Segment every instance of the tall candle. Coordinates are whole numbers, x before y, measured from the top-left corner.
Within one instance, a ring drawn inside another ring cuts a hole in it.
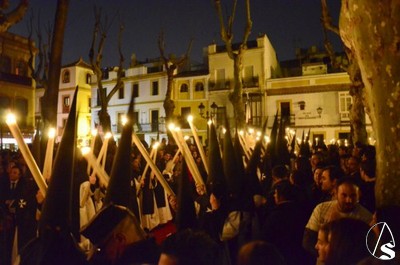
[[[175,196],[175,194],[164,178],[159,170],[150,157],[140,140],[134,132],[132,135],[132,139],[134,143],[137,147],[141,153],[143,157],[149,165],[153,172],[155,173],[156,177],[167,193],[168,195]]]
[[[81,151],[83,156],[93,168],[93,174],[96,174],[99,178],[100,183],[104,186],[106,187],[108,186],[109,178],[108,174],[107,173],[98,162],[95,157],[90,148],[86,147],[85,147],[81,149]]]
[[[194,138],[197,146],[203,163],[207,173],[208,175],[209,171],[208,165],[203,146],[201,143],[195,127],[193,123],[193,116],[189,115],[187,119],[189,124]]]
[[[54,128],[50,128],[48,134],[48,140],[47,144],[45,157],[43,169],[43,177],[47,180],[49,180],[51,176],[52,167],[53,159],[54,141],[55,139],[55,132],[56,132]]]
[[[20,130],[16,122],[15,115],[9,113],[6,118],[6,122],[9,127],[10,131],[15,139],[17,143],[25,161],[43,196],[45,196],[47,189],[47,185],[29,149],[27,145],[24,140]]]

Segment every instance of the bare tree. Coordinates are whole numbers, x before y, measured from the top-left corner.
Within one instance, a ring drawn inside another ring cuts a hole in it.
[[[237,128],[243,128],[245,124],[245,110],[243,102],[243,88],[242,77],[241,73],[243,69],[243,56],[247,48],[247,43],[252,27],[252,22],[250,12],[250,0],[245,0],[246,12],[246,25],[243,36],[242,40],[237,50],[233,50],[233,27],[237,4],[237,0],[233,0],[233,5],[231,15],[227,19],[226,26],[224,19],[221,6],[221,0],[215,0],[215,6],[219,20],[220,24],[220,32],[222,41],[225,43],[226,48],[229,58],[233,60],[234,66],[234,87],[233,92],[228,96],[233,106],[234,110],[235,120]]]
[[[332,45],[328,37],[328,31],[332,32],[340,37],[339,28],[333,24],[332,20],[326,0],[321,0],[322,14],[321,20],[324,30],[324,45],[326,50],[330,56],[332,65],[347,71],[351,81],[351,84],[349,92],[353,101],[350,111],[350,117],[351,139],[353,143],[360,142],[364,144],[368,144],[368,137],[366,127],[365,111],[364,106],[367,106],[364,103],[364,84],[361,77],[361,72],[356,58],[351,49],[345,46],[344,48],[348,61],[346,65],[336,60],[336,55]]]
[[[191,39],[188,46],[187,50],[185,54],[179,58],[173,58],[172,56],[166,57],[165,52],[165,43],[164,34],[162,31],[159,36],[158,43],[161,59],[166,70],[167,74],[167,89],[163,105],[165,111],[166,119],[167,123],[171,121],[175,107],[174,101],[172,100],[171,95],[173,88],[173,83],[174,77],[176,73],[176,70],[185,65],[188,60],[189,56],[192,46],[193,40]]]
[[[17,23],[21,21],[25,15],[29,5],[29,0],[20,0],[20,1],[17,7],[8,13],[4,13],[3,11],[8,9],[9,7],[9,0],[0,0],[0,33],[2,32],[6,32],[10,27]]]
[[[400,205],[400,85],[400,18],[399,14],[400,4],[399,0],[386,0],[382,1],[370,0],[342,0],[341,10],[339,23],[340,35],[345,45],[351,50],[358,62],[365,87],[365,97],[369,107],[373,130],[375,134],[377,153],[377,179],[375,192],[378,207],[386,205]]]
[[[105,132],[111,131],[111,122],[110,117],[108,113],[108,104],[112,97],[119,89],[123,89],[124,85],[122,80],[123,74],[123,68],[124,58],[122,52],[121,46],[122,40],[122,34],[124,27],[122,23],[120,23],[118,39],[119,65],[117,72],[117,78],[115,86],[111,90],[107,95],[107,88],[103,88],[102,78],[103,80],[102,62],[104,46],[108,31],[112,24],[112,20],[109,24],[107,16],[102,18],[102,10],[95,7],[94,11],[95,15],[95,21],[93,33],[91,46],[89,54],[90,62],[97,79],[98,92],[98,96],[100,100],[100,110],[98,114],[100,124]],[[94,49],[97,44],[97,50]]]

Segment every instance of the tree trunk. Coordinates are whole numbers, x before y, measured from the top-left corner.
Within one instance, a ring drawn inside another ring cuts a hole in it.
[[[167,71],[167,89],[163,105],[165,112],[165,120],[167,124],[171,122],[172,122],[173,115],[175,107],[175,104],[171,97],[172,92],[173,88],[174,71],[175,67],[171,68],[168,68]]]
[[[243,66],[242,61],[244,50],[239,50],[238,54],[235,54],[233,61],[234,63],[234,89],[229,98],[233,106],[234,110],[234,115],[236,126],[236,128],[244,128],[245,126],[245,110],[243,100],[243,88],[242,77],[240,73],[242,72]]]
[[[357,61],[353,54],[347,52],[350,64],[347,70],[349,76],[352,83],[349,92],[352,97],[353,101],[350,112],[350,122],[352,142],[353,144],[357,142],[364,144],[368,144],[368,137],[366,129],[366,123],[364,106],[366,105],[364,101],[364,84],[362,80],[360,69]]]
[[[68,11],[69,0],[59,0],[57,4],[57,8],[55,18],[54,28],[52,37],[51,50],[49,61],[48,87],[45,91],[44,95],[44,99],[42,105],[42,115],[45,131],[47,128],[54,127],[55,129],[57,122],[57,109],[58,101],[59,83],[61,68],[61,63],[63,50],[63,46],[65,27],[67,19]]]
[[[400,8],[400,2],[396,0],[377,1],[373,0],[342,0],[340,20],[340,29],[341,37],[347,47],[351,48],[355,55],[359,64],[365,88],[365,92],[376,140],[377,156],[377,172],[376,195],[377,206],[392,205],[400,205],[400,85],[400,18],[399,14]]]

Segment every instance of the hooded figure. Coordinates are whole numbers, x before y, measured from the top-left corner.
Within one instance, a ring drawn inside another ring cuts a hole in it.
[[[76,144],[76,127],[77,113],[76,109],[78,89],[75,92],[69,115],[59,147],[55,159],[51,178],[42,210],[41,217],[39,223],[39,231],[38,236],[29,243],[25,248],[21,250],[20,259],[20,264],[38,265],[55,264],[87,264],[84,253],[81,251],[71,233],[72,224],[71,219],[72,210],[71,204],[72,198],[71,194],[73,181],[74,163],[74,156]]]
[[[133,113],[134,107],[134,102],[132,98],[127,115],[128,121],[124,126],[111,171],[110,178],[103,207],[86,226],[83,227],[81,231],[82,235],[89,239],[95,247],[89,255],[89,261],[93,264],[128,264],[155,263],[158,259],[159,254],[157,246],[152,238],[148,238],[144,230],[140,227],[139,218],[139,211],[136,196],[136,188],[132,181],[132,175],[131,152],[134,117]]]

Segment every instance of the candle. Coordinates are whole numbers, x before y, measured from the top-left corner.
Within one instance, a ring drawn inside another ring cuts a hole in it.
[[[103,152],[102,162],[101,165],[104,170],[106,162],[107,154],[107,153],[109,141],[112,135],[110,132],[107,132],[105,135],[104,154]],[[99,157],[100,159],[100,154]]]
[[[149,164],[147,163],[144,169],[142,174],[142,178],[145,179],[146,174],[149,167]],[[155,153],[155,149],[153,147],[150,153],[150,157],[152,158],[153,157]]]
[[[175,196],[175,194],[170,187],[153,161],[144,147],[140,140],[134,132],[132,135],[132,139],[134,143],[137,147],[141,153],[143,157],[149,165],[151,169],[152,169],[156,176],[156,177],[167,193],[169,195]]]
[[[54,128],[50,128],[48,134],[48,140],[47,144],[45,157],[43,169],[43,177],[47,180],[49,180],[51,176],[52,165],[53,159],[54,142],[55,136],[55,132],[56,132]]]
[[[90,150],[94,150],[95,143],[97,134],[97,129],[93,129],[95,130],[92,130],[92,135],[90,147]],[[89,163],[88,162],[87,171],[88,176],[90,173],[91,167]]]
[[[197,166],[191,153],[183,137],[182,132],[179,128],[175,128],[175,133],[179,142],[181,143],[182,148],[184,157],[194,178],[196,183],[199,184],[205,185]]]
[[[96,159],[90,148],[86,147],[85,147],[81,149],[81,151],[83,156],[93,168],[93,174],[96,174],[99,178],[101,185],[107,187],[108,185],[109,177],[107,173],[101,166]]]
[[[208,175],[209,171],[208,165],[203,146],[201,143],[195,127],[193,123],[193,116],[191,115],[189,115],[187,119],[191,129],[193,135],[197,146],[203,163],[207,173]]]
[[[16,121],[15,115],[9,113],[6,118],[6,122],[9,127],[10,131],[17,142],[22,154],[24,159],[36,182],[43,196],[47,195],[46,194],[47,189],[47,185],[29,149],[27,145],[24,140]]]

